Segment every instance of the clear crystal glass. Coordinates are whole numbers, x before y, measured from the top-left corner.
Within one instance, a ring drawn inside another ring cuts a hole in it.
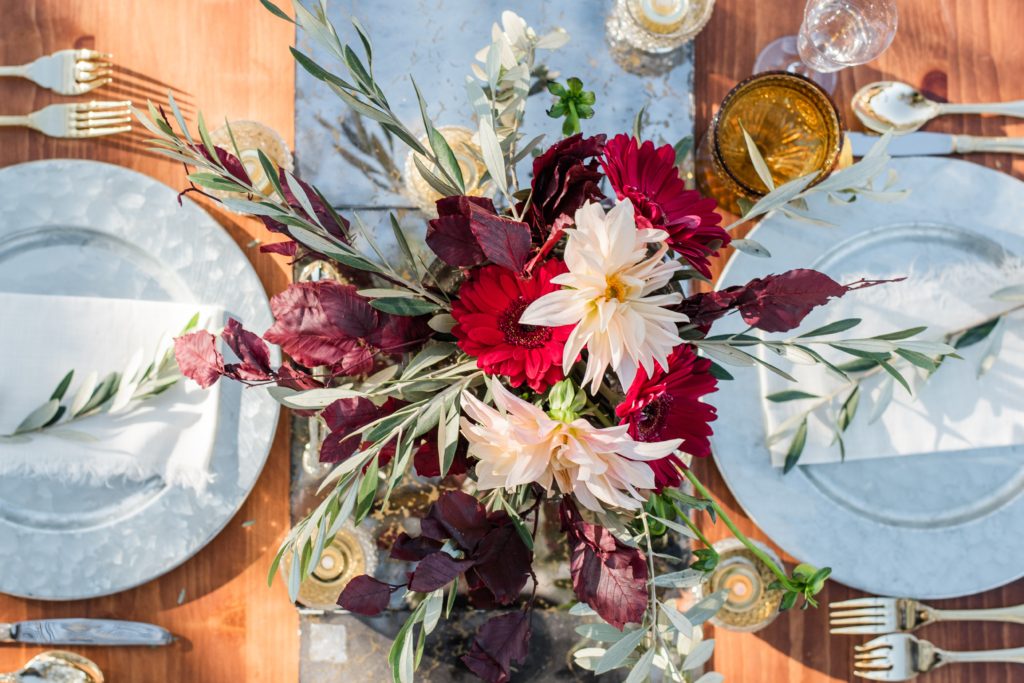
[[[897,30],[898,16],[896,0],[808,0],[799,34],[795,36],[783,36],[773,41],[763,48],[755,63],[754,72],[787,71],[805,76],[815,81],[829,92],[834,89],[836,81],[835,72],[843,68],[866,63],[878,57],[889,47]]]
[[[800,58],[809,67],[819,72],[832,72],[847,67],[866,63],[878,57],[889,47],[897,31],[898,14],[895,0],[810,0],[807,5],[797,42]]]

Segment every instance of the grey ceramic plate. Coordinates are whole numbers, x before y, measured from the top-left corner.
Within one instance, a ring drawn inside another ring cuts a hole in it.
[[[720,413],[712,443],[718,464],[738,502],[767,535],[796,558],[821,566],[832,566],[835,580],[871,593],[926,598],[960,597],[999,586],[1024,576],[1024,546],[1016,541],[1024,525],[1024,447],[996,448],[800,467],[786,475],[771,466],[765,439],[761,391],[755,372],[737,368],[740,381],[722,382],[713,400]],[[844,282],[844,273],[871,272],[880,277],[899,276],[912,261],[940,264],[959,262],[996,262],[1010,255],[1024,255],[1024,227],[1018,219],[1024,207],[1024,182],[965,161],[908,157],[892,161],[900,176],[899,187],[909,188],[912,195],[900,202],[882,204],[863,199],[840,207],[817,197],[810,202],[812,213],[839,225],[828,229],[773,216],[757,227],[755,236],[774,256],[769,260],[740,256],[731,261],[720,282],[722,287],[745,283],[754,277],[798,267],[815,267]]]
[[[179,207],[175,191],[139,173],[116,166],[81,160],[46,160],[0,169],[0,291],[180,301],[217,305],[260,333],[272,323],[266,294],[243,252],[210,216],[188,199]],[[80,599],[113,593],[144,583],[178,566],[210,541],[230,520],[253,487],[265,461],[276,429],[278,406],[264,391],[241,391],[237,384],[222,387],[211,466],[215,479],[204,496],[180,487],[168,487],[158,478],[143,482],[114,481],[102,486],[57,484],[44,478],[10,476],[0,479],[0,592],[41,599]]]

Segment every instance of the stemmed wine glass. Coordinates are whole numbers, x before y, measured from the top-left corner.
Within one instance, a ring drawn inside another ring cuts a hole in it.
[[[878,57],[889,47],[896,33],[898,20],[896,0],[808,0],[798,36],[786,36],[769,43],[760,53],[754,67],[754,73],[778,70],[799,73],[816,81],[830,93],[835,88],[836,72],[846,67],[867,63]]]

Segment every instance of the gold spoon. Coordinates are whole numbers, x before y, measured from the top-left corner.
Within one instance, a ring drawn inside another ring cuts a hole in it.
[[[881,133],[892,131],[896,134],[913,132],[935,117],[948,114],[988,114],[1018,117],[1024,117],[1024,100],[1001,103],[969,104],[940,103],[929,99],[911,85],[896,81],[880,81],[862,87],[852,98],[852,108],[859,119],[868,129]]]
[[[35,656],[16,672],[0,674],[0,683],[104,683],[104,677],[98,666],[91,660],[71,652],[56,650],[51,650]]]

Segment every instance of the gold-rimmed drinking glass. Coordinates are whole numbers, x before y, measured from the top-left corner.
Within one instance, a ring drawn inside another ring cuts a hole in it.
[[[842,147],[842,128],[839,112],[829,96],[819,85],[800,75],[783,72],[769,72],[750,77],[737,85],[727,94],[700,144],[697,155],[697,180],[702,193],[715,198],[723,209],[735,214],[741,214],[740,199],[755,202],[769,191],[751,162],[743,131],[749,133],[766,163],[776,187],[799,177],[816,174],[813,184],[823,181],[836,166]]]

